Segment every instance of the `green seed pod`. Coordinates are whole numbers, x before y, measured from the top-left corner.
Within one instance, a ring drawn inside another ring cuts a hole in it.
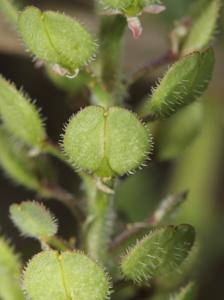
[[[10,207],[10,217],[13,222],[20,231],[24,236],[36,238],[40,240],[45,241],[56,234],[58,228],[56,219],[50,212],[50,211],[46,209],[44,205],[36,202],[27,201],[20,204],[12,204]]]
[[[191,274],[196,270],[198,266],[198,262],[200,251],[199,243],[197,239],[196,239],[192,248],[189,252],[188,256],[187,257],[180,266],[179,268],[175,269],[172,273],[166,274],[160,274],[160,275],[157,279],[158,286],[162,289],[169,290],[174,290],[180,286],[187,281],[188,278],[190,278]]]
[[[23,287],[28,298],[34,300],[45,300],[47,299],[62,300],[74,299],[79,300],[103,300],[108,298],[110,286],[107,277],[103,270],[93,261],[83,254],[76,252],[64,252],[59,254],[55,251],[44,251],[33,257],[26,268],[23,279]]]
[[[193,246],[195,239],[195,232],[193,227],[189,225],[181,225],[177,226],[169,226],[153,231],[139,242],[123,257],[121,266],[122,272],[126,278],[131,279],[136,282],[144,282],[161,275],[168,274],[179,268],[188,255]]]
[[[105,8],[108,9],[106,8],[118,10],[123,10],[130,6],[134,1],[132,0],[122,0],[124,1],[116,0],[100,0],[100,1]]]
[[[38,8],[32,7],[27,7],[20,15],[18,20],[19,30],[23,41],[34,56],[43,61],[52,65],[54,70],[63,75],[69,74],[72,76],[78,73],[77,71],[91,61],[96,51],[96,43],[88,32],[77,21],[72,18],[59,13],[49,11],[45,12],[41,12]]]
[[[145,159],[151,148],[149,136],[147,130],[141,122],[137,119],[135,115],[127,110],[116,107],[111,107],[107,110],[98,106],[90,106],[81,111],[71,119],[66,129],[63,142],[64,150],[66,154],[75,168],[94,173],[101,177],[111,177],[117,175],[121,175],[130,172],[141,165]]]
[[[9,135],[9,134],[5,129],[0,127],[0,165],[3,169],[8,177],[17,183],[22,185],[30,189],[39,190],[39,181],[33,169],[33,166],[31,158],[27,156],[27,152],[19,143],[14,141]]]
[[[191,145],[191,144],[199,134],[203,124],[203,105],[199,102],[195,102],[179,111],[174,115],[167,119],[161,121],[157,134],[156,138],[156,143],[158,147],[158,156],[160,160],[168,160],[173,159],[181,155],[186,148]]]
[[[216,28],[221,6],[221,0],[209,0],[200,8],[200,12],[197,15],[189,32],[183,44],[182,49],[182,55],[185,55],[194,51],[202,50],[203,48],[207,47],[210,42],[213,38]]]
[[[13,85],[8,82],[0,75],[0,116],[6,128],[16,137],[24,142],[28,145],[37,148],[41,148],[43,143],[46,138],[46,133],[39,113],[35,106],[31,103],[30,99],[17,90]]]
[[[3,300],[24,300],[24,298],[21,290],[19,286],[19,278],[21,266],[20,260],[8,243],[4,238],[0,237],[0,270],[1,274],[0,279],[0,299]]]
[[[144,9],[145,8],[158,3],[159,5],[160,1],[156,0],[122,0],[124,1],[116,0],[101,0],[100,2],[102,6],[106,9],[110,9],[122,12],[124,14],[127,16],[136,16],[140,14],[141,14]]]
[[[140,112],[143,116],[151,115],[156,119],[170,116],[183,107],[190,104],[202,95],[208,86],[210,79],[211,79],[214,66],[214,51],[210,48],[202,52],[195,52],[181,59],[170,68],[153,93],[150,99],[145,103]]]

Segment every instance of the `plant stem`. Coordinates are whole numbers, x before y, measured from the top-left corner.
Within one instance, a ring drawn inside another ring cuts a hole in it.
[[[127,23],[125,17],[118,15],[120,16],[114,16],[110,17],[106,16],[102,17],[101,22],[100,35],[101,45],[100,49],[101,55],[102,68],[101,73],[102,79],[106,86],[109,92],[118,92],[121,81],[121,53],[122,43],[125,29]]]
[[[84,247],[87,252],[91,257],[104,265],[106,264],[107,260],[108,249],[111,233],[113,218],[113,199],[111,195],[104,192],[98,189],[96,185],[95,180],[89,176],[85,176],[84,183],[85,181],[85,188],[87,193],[88,215],[85,226],[84,230],[85,234],[85,238]]]
[[[156,226],[160,224],[167,215],[173,211],[178,208],[178,206],[186,200],[188,193],[187,191],[174,195],[169,196],[164,199],[160,204],[153,214],[148,217],[144,222],[140,223],[135,223],[131,225],[113,240],[111,244],[110,249],[112,251],[118,247],[124,242],[133,236],[139,233],[143,230],[148,228],[149,229],[154,226]]]
[[[95,78],[95,80],[90,81],[90,83],[88,85],[89,89],[91,92],[91,100],[92,104],[97,105],[99,105],[105,108],[109,108],[108,107],[113,105],[114,100],[111,94],[111,93],[108,92],[104,84]]]
[[[70,243],[68,243],[62,239],[56,236],[52,237],[46,242],[50,245],[50,246],[58,250],[63,251],[67,250],[71,248],[69,244]]]
[[[130,75],[128,81],[127,79],[127,83],[129,86],[131,85],[135,82],[139,80],[151,72],[157,69],[158,68],[170,63],[171,63],[178,59],[178,56],[175,54],[170,50],[166,52],[161,56],[155,60],[148,63],[142,66],[135,71]]]
[[[63,152],[61,152],[59,146],[51,141],[52,140],[46,140],[43,146],[42,151],[45,153],[47,153],[57,158],[63,162],[67,164],[69,164],[68,161],[65,156]]]
[[[42,185],[43,196],[47,194],[48,194],[48,197],[53,197],[67,207],[70,211],[79,224],[81,223],[83,216],[83,214],[77,202],[72,195],[56,184],[54,183],[48,183]]]

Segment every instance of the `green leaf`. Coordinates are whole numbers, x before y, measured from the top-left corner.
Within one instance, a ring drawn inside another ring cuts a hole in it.
[[[168,160],[173,159],[181,155],[186,148],[189,147],[194,140],[199,134],[203,124],[203,106],[201,102],[196,102],[184,108],[179,111],[174,115],[169,118],[164,120],[160,123],[156,138],[156,142],[158,149],[158,156],[160,160]]]
[[[8,243],[4,238],[0,237],[0,296],[1,300],[22,300],[24,299],[22,293],[22,292],[19,286],[19,278],[21,266],[20,260]]]
[[[197,298],[197,291],[196,286],[195,284],[191,282],[191,283],[188,284],[188,285],[181,289],[181,291],[172,296],[172,299],[175,300],[196,300]]]
[[[74,299],[79,300],[106,300],[109,294],[110,284],[106,275],[102,269],[93,261],[83,254],[76,252],[64,252],[60,255],[55,251],[46,251],[38,254],[32,258],[25,271],[23,281],[23,287],[28,298],[35,300],[44,300],[48,299],[61,300],[70,300]]]
[[[23,146],[10,137],[8,131],[0,127],[0,164],[7,176],[9,176],[13,181],[26,187],[33,190],[39,190],[40,186],[39,185],[39,181],[34,171],[32,159],[28,157],[27,152]]]
[[[43,183],[55,182],[56,176],[55,170],[47,157],[42,155],[34,158],[29,155],[29,150],[20,142],[10,135],[10,133],[5,128],[0,126],[0,166],[4,171],[7,177],[8,177],[16,183],[36,192],[42,196],[47,198],[52,197],[52,193],[47,189]]]
[[[214,36],[220,11],[221,5],[221,0],[210,0],[205,2],[205,4],[201,8],[200,12],[198,14],[195,18],[192,26],[183,44],[182,49],[182,54],[184,55],[191,52],[195,51],[200,50],[208,46]]]
[[[122,175],[135,169],[141,165],[146,158],[147,154],[151,148],[149,136],[147,129],[141,123],[134,114],[125,109],[116,107],[111,107],[107,110],[98,106],[90,106],[81,111],[71,119],[65,131],[64,139],[63,143],[65,152],[68,157],[75,168],[91,172],[96,174],[101,177],[111,177],[117,175]]]
[[[35,106],[31,103],[30,99],[17,90],[14,85],[8,82],[0,75],[0,117],[7,128],[13,135],[24,142],[28,145],[40,149],[42,145],[46,138],[45,130],[43,126],[43,122],[40,117],[39,113]]]
[[[171,274],[174,270],[178,269],[183,262],[188,256],[191,250],[195,240],[195,232],[192,226],[183,224],[185,225],[173,226],[169,226],[153,231],[139,242],[137,242],[135,246],[128,251],[127,255],[123,257],[121,266],[122,272],[125,277],[134,281],[140,283],[165,274]]]
[[[154,119],[168,117],[175,113],[176,111],[185,106],[190,104],[202,95],[208,86],[210,79],[211,79],[214,66],[214,51],[210,48],[202,52],[195,52],[182,58],[171,67],[159,84],[148,101],[144,105],[141,112],[143,116],[151,115]]]
[[[57,225],[57,221],[53,215],[50,212],[44,205],[37,202],[26,201],[19,204],[12,204],[10,207],[10,217],[13,222],[20,231],[24,236],[36,238],[42,241],[46,241],[57,233],[58,226]]]
[[[20,15],[18,20],[19,30],[23,41],[28,48],[35,57],[43,61],[52,65],[60,74],[75,75],[77,71],[91,61],[96,51],[96,43],[88,32],[74,19],[63,14],[50,11],[42,12],[37,8],[33,7],[27,7]]]

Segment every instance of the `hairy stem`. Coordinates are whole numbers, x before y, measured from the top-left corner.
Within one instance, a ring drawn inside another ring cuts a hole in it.
[[[116,16],[110,17],[106,16],[101,18],[101,23],[100,34],[101,46],[100,50],[101,54],[102,69],[101,76],[102,74],[102,79],[106,86],[109,91],[114,92],[118,92],[117,90],[119,87],[121,80],[121,51],[124,32],[127,24],[126,19],[122,16]]]
[[[87,218],[84,230],[85,234],[85,238],[84,245],[86,251],[92,258],[105,265],[107,261],[108,248],[110,240],[111,232],[113,217],[113,200],[111,194],[108,194],[98,189],[96,185],[95,180],[91,178],[86,176],[85,179],[85,186],[87,194],[87,201],[88,207]]]
[[[143,230],[148,228],[149,229],[154,226],[158,226],[168,214],[176,209],[182,202],[186,200],[188,194],[186,191],[175,195],[167,196],[160,204],[153,214],[148,217],[144,222],[140,223],[135,223],[131,225],[113,240],[111,244],[110,249],[112,251],[116,249],[118,247],[124,242],[133,236],[139,233]]]

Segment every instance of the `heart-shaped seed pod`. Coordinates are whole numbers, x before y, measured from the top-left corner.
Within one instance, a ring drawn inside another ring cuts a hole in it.
[[[107,277],[102,268],[84,254],[76,252],[71,252],[67,251],[60,254],[57,252],[52,250],[42,252],[33,257],[29,263],[24,273],[23,280],[23,287],[28,299],[36,300],[45,300],[49,299],[60,300],[70,300],[74,299],[79,300],[104,300],[108,298],[110,288],[110,284]]]
[[[96,44],[91,36],[79,22],[72,18],[59,13],[50,11],[42,12],[37,8],[33,7],[28,7],[20,14],[18,22],[19,30],[23,41],[31,52],[36,58],[52,65],[53,69],[58,73],[62,75],[72,75],[77,74],[77,71],[91,61],[96,51]]]
[[[131,171],[139,167],[143,163],[150,151],[151,147],[149,135],[148,131],[142,123],[137,118],[133,113],[125,109],[117,107],[111,107],[107,110],[98,106],[90,106],[81,111],[71,119],[66,129],[63,142],[64,150],[74,167],[80,170],[84,170],[102,177],[112,177],[118,175],[122,175]]]

